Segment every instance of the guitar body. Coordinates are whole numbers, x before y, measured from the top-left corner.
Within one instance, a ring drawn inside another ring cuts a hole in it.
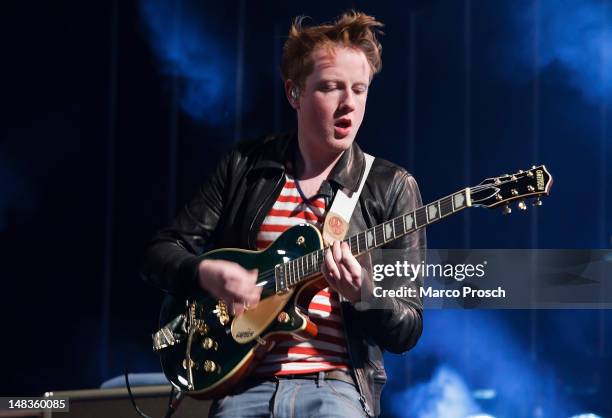
[[[176,388],[200,399],[209,399],[223,396],[252,370],[260,359],[280,340],[291,339],[304,340],[317,335],[317,328],[304,312],[313,296],[327,285],[322,276],[314,276],[303,285],[283,293],[276,293],[274,272],[276,266],[322,248],[323,243],[319,231],[311,225],[301,224],[287,230],[264,251],[252,251],[236,249],[219,249],[203,254],[202,259],[214,259],[236,262],[246,269],[259,269],[258,283],[263,289],[259,304],[236,317],[231,317],[226,306],[218,300],[203,293],[192,300],[181,300],[169,295],[163,301],[159,324],[163,327],[180,316],[185,315],[181,325],[173,330],[176,342],[159,350],[163,372]]]

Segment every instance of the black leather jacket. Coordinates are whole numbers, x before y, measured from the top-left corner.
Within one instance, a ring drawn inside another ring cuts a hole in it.
[[[213,248],[226,247],[256,249],[256,236],[260,226],[284,185],[286,163],[292,161],[297,148],[295,134],[271,136],[253,143],[241,144],[218,164],[217,168],[200,189],[199,193],[181,212],[170,227],[159,231],[146,254],[143,272],[145,280],[168,292],[187,296],[197,290],[199,255]],[[388,298],[388,309],[357,309],[344,299],[341,303],[349,355],[365,412],[372,416],[380,414],[380,396],[386,377],[383,362],[384,349],[397,354],[405,352],[415,345],[422,332],[422,304],[419,298]],[[417,184],[413,177],[401,168],[378,157],[374,162],[351,219],[347,237],[421,206],[421,199]],[[340,186],[349,195],[358,188],[364,169],[364,156],[357,144],[353,143],[352,147],[345,152],[319,190],[330,201]],[[384,248],[408,249],[425,249],[425,232],[421,230],[388,243]],[[419,286],[419,279],[412,285]]]

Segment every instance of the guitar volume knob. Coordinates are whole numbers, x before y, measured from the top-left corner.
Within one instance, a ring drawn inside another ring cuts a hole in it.
[[[218,344],[212,338],[208,337],[207,337],[203,339],[202,344],[202,348],[206,350],[215,349],[215,351],[218,347]]]
[[[206,372],[210,373],[215,372],[218,368],[217,364],[214,362],[210,360],[205,360],[203,364],[203,370]]]

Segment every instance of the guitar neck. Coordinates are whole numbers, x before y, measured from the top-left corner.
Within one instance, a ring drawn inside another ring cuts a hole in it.
[[[345,239],[349,246],[353,255],[358,256],[380,247],[394,240],[423,228],[430,224],[460,211],[472,205],[470,188],[466,188],[453,194],[418,208],[406,214],[397,217]],[[320,273],[323,262],[324,253],[328,246],[292,260],[277,267],[276,276],[276,282],[277,292],[285,291]]]

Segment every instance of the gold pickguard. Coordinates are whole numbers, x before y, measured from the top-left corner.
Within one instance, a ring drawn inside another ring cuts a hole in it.
[[[256,307],[245,311],[234,319],[231,325],[231,334],[235,341],[241,344],[245,344],[254,340],[276,319],[278,314],[281,312],[293,294],[293,289],[288,292],[283,294],[276,294],[259,301]]]

